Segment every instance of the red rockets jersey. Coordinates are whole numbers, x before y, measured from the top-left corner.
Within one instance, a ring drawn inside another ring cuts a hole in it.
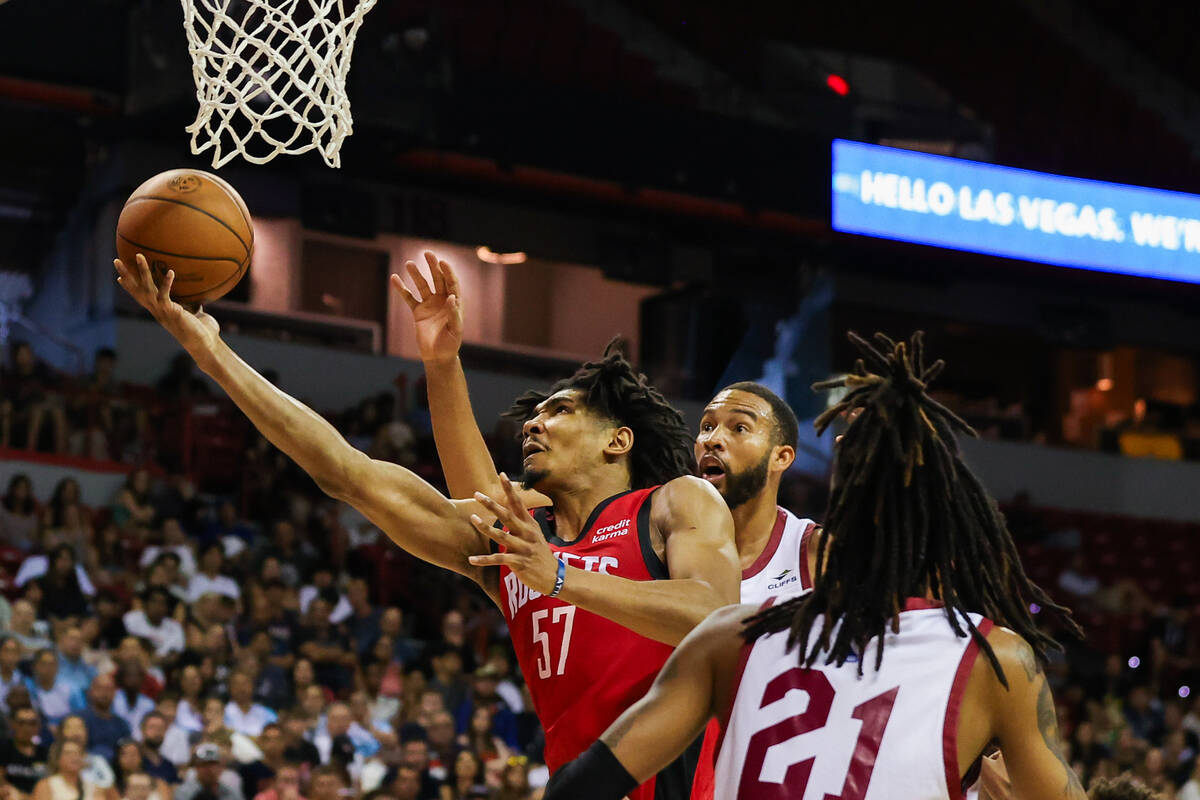
[[[635,633],[613,621],[529,589],[506,566],[500,566],[499,595],[517,657],[546,736],[545,757],[551,772],[583,753],[628,707],[645,695],[674,648]],[[653,488],[617,494],[600,503],[592,513],[577,540],[567,543],[556,536],[552,509],[538,509],[532,512],[553,552],[569,566],[637,581],[669,578],[667,568],[653,550],[650,537],[650,511]],[[630,800],[649,800],[666,797],[687,797],[691,775],[668,776],[666,771],[653,779],[630,794]],[[679,781],[679,789],[667,787]]]

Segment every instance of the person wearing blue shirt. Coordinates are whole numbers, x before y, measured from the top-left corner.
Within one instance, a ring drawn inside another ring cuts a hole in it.
[[[117,743],[124,739],[131,737],[131,730],[127,721],[113,712],[112,706],[116,691],[116,683],[111,675],[103,674],[94,678],[88,693],[88,707],[80,714],[86,726],[88,735],[88,751],[111,762],[114,758]]]
[[[86,705],[83,693],[58,675],[58,659],[54,649],[44,648],[35,653],[32,670],[33,676],[26,681],[32,703],[48,724],[55,725],[64,717],[71,713],[83,710]]]
[[[60,635],[58,643],[58,675],[60,679],[65,681],[81,693],[86,693],[97,673],[96,668],[85,663],[82,658],[83,646],[83,638],[78,626],[69,626]]]

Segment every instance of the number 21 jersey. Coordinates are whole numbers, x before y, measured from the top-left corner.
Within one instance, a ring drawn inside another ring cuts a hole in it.
[[[762,637],[744,649],[724,739],[718,746],[714,796],[731,800],[820,800],[831,796],[847,800],[944,800],[964,797],[957,755],[957,728],[960,703],[978,648],[972,639],[955,636],[940,604],[912,598],[900,615],[900,633],[888,633],[880,670],[874,670],[877,638],[871,642],[863,659],[863,677],[859,677],[856,657],[839,667],[825,664],[823,655],[808,669],[800,667],[797,649],[787,650],[787,630]],[[971,619],[985,636],[993,623],[974,614]],[[822,625],[818,618],[808,639],[815,642]]]
[[[501,566],[499,580],[501,604],[515,651],[546,736],[545,759],[551,771],[582,754],[624,711],[646,693],[674,648],[640,635],[608,619],[529,589],[506,567]],[[651,546],[649,511],[654,488],[621,493],[602,502],[592,513],[578,539],[565,543],[555,535],[552,509],[538,509],[532,512],[555,555],[572,567],[637,581],[669,578],[666,568]],[[647,800],[687,796],[691,777],[681,765],[673,766],[631,793],[630,800]]]

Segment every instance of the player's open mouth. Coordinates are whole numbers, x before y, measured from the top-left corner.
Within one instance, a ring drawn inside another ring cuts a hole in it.
[[[702,457],[699,463],[699,473],[702,478],[715,485],[720,483],[725,477],[726,471],[722,463],[715,456],[707,455]]]
[[[522,451],[523,460],[527,460],[534,455],[545,451],[545,448],[536,442],[531,440],[528,440],[523,444]]]

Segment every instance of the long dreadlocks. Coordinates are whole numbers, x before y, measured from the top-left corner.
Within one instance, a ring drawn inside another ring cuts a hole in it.
[[[829,536],[820,538],[814,591],[748,618],[744,635],[749,642],[767,633],[790,629],[788,648],[800,645],[800,662],[810,668],[820,653],[829,651],[825,663],[844,664],[850,654],[863,654],[870,640],[879,637],[874,668],[881,667],[886,629],[899,632],[899,613],[907,598],[932,594],[943,602],[950,626],[958,636],[970,635],[981,647],[1002,684],[1008,684],[993,650],[965,612],[978,612],[1023,636],[1041,660],[1058,643],[1037,628],[1029,611],[1031,602],[1063,621],[1069,632],[1081,633],[1067,609],[1056,604],[1025,575],[1002,513],[960,457],[955,433],[977,435],[969,425],[926,393],[927,386],[945,367],[941,360],[925,366],[922,332],[914,334],[909,345],[876,333],[877,348],[851,331],[848,337],[862,354],[849,376],[814,384],[814,390],[847,389],[845,396],[814,421],[819,434],[843,413],[852,419],[837,445],[826,519]],[[810,645],[809,638],[815,619],[824,620],[819,637]]]
[[[516,400],[505,416],[524,422],[534,417],[537,405],[556,392],[572,389],[581,391],[584,404],[591,412],[633,430],[634,441],[630,456],[631,483],[636,490],[664,483],[680,476],[695,474],[693,439],[680,412],[671,406],[659,391],[650,386],[645,375],[637,372],[618,349],[616,339],[607,346],[601,360],[586,363],[570,377],[560,380],[548,392],[528,391]]]

